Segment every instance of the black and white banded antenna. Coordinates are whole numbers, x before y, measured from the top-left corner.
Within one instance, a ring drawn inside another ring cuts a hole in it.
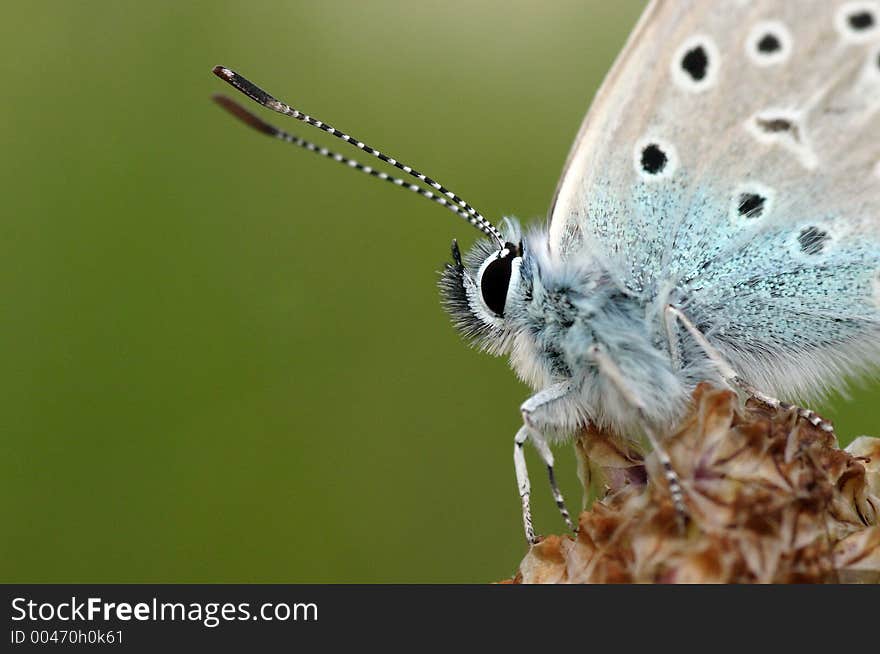
[[[465,220],[471,222],[471,216],[467,211],[443,197],[412,183],[366,165],[362,164],[355,160],[280,129],[266,122],[226,96],[217,93],[212,98],[216,103],[246,124],[258,131],[331,159],[377,178],[410,190],[438,203],[454,212]]]
[[[506,247],[501,232],[479,212],[457,195],[431,178],[337,129],[298,110],[278,100],[237,73],[223,66],[214,66],[213,73],[259,104],[278,113],[300,120],[348,143],[430,186],[436,193],[368,166],[275,127],[248,111],[231,99],[222,95],[212,96],[215,102],[246,124],[263,133],[329,158],[377,178],[410,190],[451,210],[488,236],[496,240],[500,248]]]

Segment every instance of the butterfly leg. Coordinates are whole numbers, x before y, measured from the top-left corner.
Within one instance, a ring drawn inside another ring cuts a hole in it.
[[[822,418],[812,410],[797,406],[780,400],[762,392],[741,378],[738,374],[688,318],[685,314],[677,308],[670,305],[666,309],[667,315],[672,316],[683,325],[717,368],[725,383],[738,388],[753,398],[772,408],[777,408],[787,411],[795,411],[798,416],[806,420],[814,426],[833,434],[834,428],[832,423]]]
[[[676,324],[677,320],[675,315],[667,309],[664,313],[664,324],[669,350],[670,359],[673,365],[676,370],[680,369],[682,365],[681,353],[679,345]]]
[[[548,423],[547,418],[553,404],[562,400],[572,391],[572,384],[565,382],[550,387],[538,393],[527,400],[520,406],[524,424],[515,435],[514,459],[517,482],[522,504],[523,520],[526,538],[530,544],[536,543],[536,538],[531,518],[530,497],[530,485],[523,448],[527,441],[531,441],[547,468],[549,480],[554,499],[561,514],[568,527],[574,531],[574,526],[565,504],[563,496],[556,483],[554,471],[554,458],[539,426]]]
[[[664,471],[669,490],[676,512],[679,529],[683,532],[687,520],[688,514],[684,501],[684,495],[679,476],[673,468],[671,459],[647,419],[643,402],[627,383],[618,366],[600,346],[596,345],[591,348],[590,353],[598,368],[600,373],[613,384],[630,405],[636,410],[645,433]]]
[[[778,408],[784,411],[794,411],[800,417],[807,421],[814,426],[830,434],[834,434],[834,428],[833,423],[824,419],[812,410],[779,400],[760,391],[737,376],[731,382],[737,386],[750,396],[762,403],[772,408]]]

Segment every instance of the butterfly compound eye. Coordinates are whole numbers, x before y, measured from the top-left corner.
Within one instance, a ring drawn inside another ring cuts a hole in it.
[[[513,260],[518,254],[518,248],[508,243],[499,256],[486,265],[480,279],[480,291],[485,305],[498,316],[503,316],[508,289],[511,281]]]

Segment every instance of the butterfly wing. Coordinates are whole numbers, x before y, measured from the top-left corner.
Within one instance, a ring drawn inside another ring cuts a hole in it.
[[[560,258],[598,257],[623,286],[655,306],[677,303],[744,377],[759,387],[783,395],[806,395],[838,382],[845,374],[880,362],[880,318],[876,290],[880,258],[880,9],[877,2],[831,2],[827,0],[708,2],[701,0],[652,1],[598,93],[576,139],[551,207],[550,248]]]

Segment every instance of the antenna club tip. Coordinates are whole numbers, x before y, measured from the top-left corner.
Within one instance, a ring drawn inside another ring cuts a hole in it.
[[[218,65],[213,67],[212,72],[217,76],[223,79],[229,80],[235,77],[235,73],[224,66]]]

